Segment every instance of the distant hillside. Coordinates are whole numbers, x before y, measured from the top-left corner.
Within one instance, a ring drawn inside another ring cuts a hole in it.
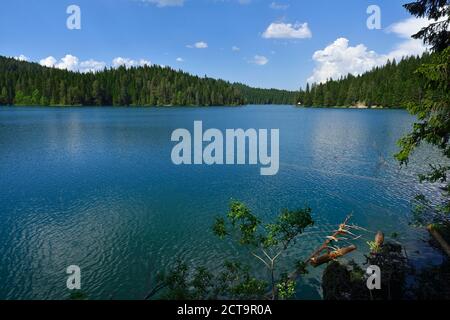
[[[244,96],[246,101],[250,101],[251,104],[295,104],[297,101],[298,91],[292,91],[273,89],[267,89],[253,88],[246,85],[240,84],[233,84]]]
[[[300,91],[297,97],[297,102],[306,106],[320,106],[324,107],[343,106],[351,106],[362,105],[370,107],[404,107],[411,102],[417,103],[420,101],[422,92],[422,80],[414,73],[420,65],[430,61],[430,54],[425,54],[421,57],[412,57],[406,58],[397,63],[396,61],[390,61],[384,66],[375,68],[372,70],[359,76],[355,76],[349,75],[338,80],[331,80],[322,84],[313,84],[310,88],[309,84],[305,90]]]
[[[115,69],[109,69],[96,73],[81,73],[44,67],[36,63],[25,62],[0,56],[0,104],[15,105],[95,105],[100,106],[117,105],[128,106],[132,105],[147,106],[178,105],[182,106],[195,105],[207,106],[218,105],[234,105],[266,103],[280,104],[285,103],[294,103],[296,94],[291,92],[288,99],[287,92],[276,90],[255,89],[239,84],[233,84],[225,81],[208,78],[203,78],[169,68],[155,65],[129,69],[122,67]]]

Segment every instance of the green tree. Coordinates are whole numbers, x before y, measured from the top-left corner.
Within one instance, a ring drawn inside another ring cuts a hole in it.
[[[296,276],[307,273],[306,265],[302,260],[291,267],[285,264],[283,269],[292,273],[283,272],[281,261],[285,252],[294,245],[306,228],[313,225],[310,208],[306,207],[298,210],[283,210],[273,223],[263,224],[259,218],[251,213],[249,209],[241,202],[233,201],[230,205],[230,210],[225,217],[218,217],[212,227],[214,234],[221,238],[229,237],[238,242],[243,248],[247,248],[256,261],[262,262],[265,267],[269,272],[270,281],[256,278],[251,267],[238,262],[227,261],[223,264],[221,272],[212,272],[202,266],[193,268],[180,260],[167,272],[160,272],[154,281],[155,285],[145,298],[148,299],[158,296],[159,298],[180,300],[191,299],[287,299],[295,296]]]
[[[438,148],[446,160],[450,160],[450,146],[449,142],[450,134],[450,53],[448,32],[440,29],[443,25],[448,26],[448,18],[447,24],[435,25],[424,29],[413,37],[424,39],[425,43],[431,43],[435,51],[430,62],[419,67],[416,72],[422,80],[422,96],[419,104],[409,104],[408,108],[409,112],[417,117],[417,121],[413,126],[413,130],[399,141],[401,150],[395,155],[402,165],[407,165],[412,154],[416,151],[418,146],[424,143],[430,144]],[[443,184],[442,191],[443,201],[437,210],[431,208],[431,215],[427,218],[422,215],[429,211],[422,208],[430,208],[428,199],[421,195],[416,198],[420,205],[415,207],[419,209],[420,223],[434,223],[450,225],[449,215],[450,211],[450,185],[448,181],[450,166],[441,164],[430,164],[430,171],[420,175],[420,181],[437,182]],[[446,1],[428,1],[419,1],[404,5],[412,14],[421,17],[425,17],[436,20],[445,12],[449,13],[449,7]],[[445,33],[448,37],[442,37]]]
[[[35,89],[32,94],[31,100],[31,104],[35,105],[39,105],[41,98],[41,97],[40,93],[38,89]]]
[[[450,18],[450,6],[448,0],[420,0],[403,5],[412,15],[422,18],[425,17],[432,21],[432,23],[425,27],[411,37],[418,39],[423,39],[424,42],[432,46],[433,51],[439,52],[444,50],[450,46],[450,32],[449,28]]]
[[[4,105],[8,104],[8,93],[6,87],[2,87],[2,89],[0,93],[0,105]]]
[[[260,219],[251,213],[250,209],[240,202],[233,201],[230,206],[230,210],[225,218],[221,217],[216,219],[213,229],[214,233],[221,238],[229,237],[236,241],[242,246],[248,249],[250,254],[263,264],[269,272],[271,299],[278,299],[277,288],[283,288],[282,294],[283,298],[287,298],[286,292],[294,293],[289,288],[293,286],[294,279],[288,279],[282,275],[279,279],[277,275],[279,261],[284,253],[293,245],[306,228],[310,227],[314,224],[311,214],[311,209],[307,207],[297,210],[291,211],[286,209],[282,211],[274,223],[267,224],[263,224]],[[304,271],[304,265],[300,261],[295,268]]]

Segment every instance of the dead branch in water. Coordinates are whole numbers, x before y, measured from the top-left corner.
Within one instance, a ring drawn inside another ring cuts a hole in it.
[[[340,248],[336,250],[318,257],[315,257],[311,258],[310,262],[313,267],[317,267],[325,263],[329,262],[345,255],[357,249],[356,245],[351,245],[351,246]]]
[[[326,239],[322,245],[312,253],[310,257],[306,261],[306,263],[310,263],[312,266],[316,267],[322,264],[330,261],[356,250],[356,245],[351,245],[347,247],[340,248],[332,245],[332,243],[337,243],[341,240],[349,240],[346,236],[353,237],[350,240],[355,240],[361,237],[352,233],[349,229],[358,229],[358,227],[353,225],[349,225],[348,223],[352,215],[350,214],[345,218],[344,222],[340,224],[338,229],[331,235],[326,237]],[[326,253],[322,255],[321,254],[324,250]]]

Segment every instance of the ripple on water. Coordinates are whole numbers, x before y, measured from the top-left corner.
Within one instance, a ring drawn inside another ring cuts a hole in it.
[[[266,222],[270,221],[284,208],[299,208],[306,204],[312,207],[315,223],[283,258],[290,263],[309,255],[351,211],[355,223],[370,230],[357,243],[359,250],[350,257],[360,261],[369,241],[378,229],[388,234],[398,232],[410,258],[422,263],[425,259],[440,259],[435,251],[424,244],[425,233],[409,226],[411,198],[419,191],[437,197],[436,186],[417,185],[416,174],[425,168],[422,160],[401,171],[391,156],[396,150],[396,141],[409,127],[412,120],[405,112],[395,110],[350,112],[331,110],[308,110],[277,106],[260,107],[205,109],[89,109],[45,109],[15,108],[0,110],[0,129],[0,190],[0,299],[64,299],[68,297],[65,268],[73,263],[81,266],[83,291],[92,299],[141,299],[152,285],[157,272],[170,269],[179,258],[195,266],[204,265],[218,272],[223,261],[233,259],[253,264],[257,275],[265,275],[263,266],[236,244],[216,239],[210,229],[215,217],[226,213],[230,199],[243,201]],[[274,177],[260,177],[259,167],[237,166],[174,166],[170,159],[172,130],[180,127],[191,128],[193,121],[199,119],[211,127],[272,128],[276,125],[280,130],[280,172]],[[316,298],[321,294],[320,282],[322,267],[301,278],[299,298]]]

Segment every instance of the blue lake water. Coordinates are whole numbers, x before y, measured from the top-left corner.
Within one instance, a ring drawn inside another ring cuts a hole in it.
[[[325,231],[330,231],[352,211],[353,222],[372,231],[383,230],[387,235],[397,232],[411,259],[419,265],[426,260],[439,260],[439,255],[425,244],[426,232],[409,227],[411,198],[418,192],[436,193],[431,186],[418,185],[415,174],[426,167],[425,161],[418,159],[401,171],[392,156],[397,150],[396,141],[410,129],[413,118],[402,110],[372,110],[306,109],[287,106],[246,106],[241,107],[189,108],[50,108],[0,107],[0,299],[66,299],[69,295],[66,285],[66,267],[75,264],[82,269],[82,290],[92,299],[142,299],[151,287],[156,273],[171,266],[179,257],[193,265],[205,265],[216,271],[225,259],[237,259],[249,262],[258,267],[255,272],[264,274],[263,266],[235,245],[214,238],[210,227],[216,216],[226,213],[231,198],[243,201],[264,220],[269,222],[282,208],[297,208],[307,204],[312,207],[316,225],[282,258],[291,261],[305,257],[324,240]],[[192,129],[194,120],[202,120],[204,128],[257,128],[278,128],[280,132],[280,170],[276,176],[261,176],[257,166],[174,166],[171,160],[171,132],[178,128]],[[299,282],[297,298],[318,299],[321,293],[319,280],[323,269],[317,268]],[[373,233],[367,232],[357,243],[359,249],[349,257],[360,261],[367,248],[366,241],[373,239]]]

